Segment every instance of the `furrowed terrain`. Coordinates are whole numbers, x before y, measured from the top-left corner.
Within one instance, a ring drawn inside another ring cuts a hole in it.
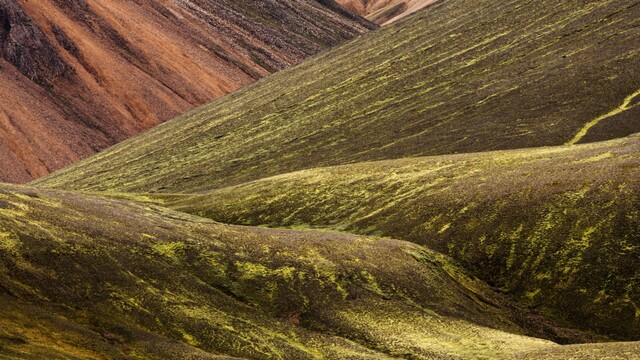
[[[477,276],[533,308],[578,327],[626,340],[640,340],[640,273],[637,265],[640,260],[640,134],[626,138],[593,144],[384,161],[316,169],[277,176],[200,195],[160,196],[157,201],[178,210],[229,223],[278,227],[314,227],[329,228],[356,233],[382,235],[411,241],[450,255]]]
[[[34,183],[42,186],[91,191],[190,192],[217,188],[302,169],[382,159],[589,142],[616,138],[640,131],[639,115],[640,61],[638,42],[640,35],[640,2],[636,0],[610,1],[513,1],[481,0],[473,4],[460,0],[439,2],[403,21],[371,33],[272,76],[101,153]]]
[[[257,359],[383,359],[392,358],[435,359],[501,358],[525,351],[552,351],[564,349],[549,341],[528,337],[522,334],[552,336],[556,329],[539,317],[527,315],[482,282],[469,276],[444,256],[409,242],[328,232],[261,229],[226,225],[151,205],[137,204],[63,192],[4,185],[0,187],[0,320],[0,355],[21,358],[73,359],[88,358],[224,359],[233,357]],[[619,344],[630,350],[634,344]]]
[[[271,0],[265,1],[142,0],[132,1],[100,0],[0,0],[0,92],[0,181],[25,182],[44,175],[114,144],[197,106],[217,98],[272,73],[375,27],[364,20],[348,13],[331,1],[300,0],[296,1]]]
[[[437,0],[410,0],[406,1],[398,0],[337,0],[343,7],[353,13],[364,17],[375,23],[382,25],[386,25],[398,20],[436,2]]]
[[[0,271],[0,292],[16,310],[0,317],[12,331],[0,336],[0,351],[72,353],[165,358],[184,351],[192,357],[229,356],[242,358],[579,359],[637,359],[640,346],[640,137],[640,22],[640,0],[570,1],[442,0],[402,20],[277,73],[31,184],[36,187],[1,186],[0,241],[6,271]],[[35,329],[23,325],[29,312],[44,313]],[[631,342],[595,343],[612,339]],[[67,334],[51,339],[50,332]]]

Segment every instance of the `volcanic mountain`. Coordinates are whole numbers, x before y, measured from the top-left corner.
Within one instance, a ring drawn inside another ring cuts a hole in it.
[[[364,359],[634,359],[640,350],[640,273],[640,136],[640,55],[640,0],[559,1],[543,0],[442,0],[396,23],[299,63],[26,186],[0,185],[0,354],[23,358]],[[335,2],[322,3],[340,13]]]
[[[638,50],[640,1],[597,1],[584,7],[563,1],[561,10],[544,0],[525,6],[516,1],[481,0],[484,18],[469,12],[467,1],[440,2],[403,21],[292,67],[93,157],[34,183],[41,186],[84,191],[137,192],[188,212],[238,224],[285,226],[312,225],[367,234],[383,234],[425,245],[452,256],[484,280],[574,326],[623,339],[638,339],[636,271],[630,268],[639,254],[631,244],[637,241],[637,137],[591,146],[575,144],[618,138],[639,131],[637,98],[640,76]],[[483,155],[461,153],[550,146],[554,148],[514,150]],[[427,155],[442,155],[424,160],[399,159]],[[347,164],[351,167],[322,170],[318,167]],[[596,209],[609,221],[598,223]],[[588,284],[595,279],[602,287]],[[189,193],[205,194],[194,198]]]
[[[298,1],[214,1],[192,0],[171,1],[57,0],[0,0],[0,87],[3,95],[0,100],[0,181],[24,182],[41,176],[141,132],[196,106],[212,100],[375,27],[376,26],[341,9],[331,1],[302,0]]]

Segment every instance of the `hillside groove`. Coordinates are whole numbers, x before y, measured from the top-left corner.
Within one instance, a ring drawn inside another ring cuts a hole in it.
[[[636,102],[635,104],[632,104],[633,100],[640,95],[640,89],[639,89],[627,97],[619,107],[606,114],[599,117],[589,122],[575,135],[573,139],[568,142],[567,145],[572,145],[577,143],[581,141],[587,134],[591,128],[597,125],[602,121],[608,119],[617,115],[621,113],[632,109],[640,104],[640,102]]]
[[[327,228],[363,234],[383,235],[412,241],[449,255],[482,279],[530,305],[580,327],[626,340],[640,340],[640,324],[637,317],[640,301],[637,263],[640,259],[640,214],[637,209],[640,198],[640,135],[592,144],[396,160],[321,168],[280,175],[206,193],[177,196],[148,194],[161,204],[186,212],[228,223],[249,225]]]

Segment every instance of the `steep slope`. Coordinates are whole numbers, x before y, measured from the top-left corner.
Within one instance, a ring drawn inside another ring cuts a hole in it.
[[[409,0],[405,1],[401,0],[337,0],[337,2],[350,11],[366,18],[380,25],[386,25],[398,20],[417,11],[426,6],[433,4],[439,0]]]
[[[523,331],[544,333],[550,329],[524,330],[515,323],[523,314],[479,280],[470,277],[444,256],[407,242],[326,232],[278,230],[228,226],[155,206],[134,204],[68,193],[1,185],[0,190],[0,323],[0,354],[31,358],[166,358],[219,359],[223,355],[257,359],[295,359],[320,358],[385,359],[397,356],[419,359],[494,358],[518,352],[556,348],[552,342],[522,336]]]
[[[334,3],[311,0],[285,1],[246,1],[160,0],[115,1],[111,0],[0,0],[0,92],[0,181],[24,182],[43,175],[125,139],[196,106],[212,100],[329,47],[371,29],[374,25],[338,9]]]
[[[126,142],[35,183],[44,186],[88,190],[177,192],[208,190],[302,169],[380,159],[553,145],[609,139],[639,131],[640,48],[640,2],[636,0],[566,1],[449,0],[428,7],[405,21],[384,28],[286,70]]]
[[[640,260],[640,134],[626,138],[586,145],[395,160],[316,169],[277,176],[201,195],[188,195],[160,198],[167,206],[227,223],[255,225],[325,227],[358,233],[384,235],[412,241],[450,255],[475,275],[513,295],[522,302],[577,326],[624,339],[640,340],[640,273],[637,265]]]

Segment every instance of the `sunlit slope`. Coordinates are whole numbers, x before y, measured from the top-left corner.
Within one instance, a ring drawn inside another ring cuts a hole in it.
[[[583,1],[447,0],[428,7],[406,20],[369,34],[183,116],[171,122],[37,182],[41,186],[88,190],[174,192],[212,189],[305,168],[402,157],[517,148],[611,139],[639,131],[640,47],[640,3],[636,0]]]
[[[640,286],[638,282],[640,254],[640,135],[634,135],[626,138],[584,145],[407,159],[365,163],[291,173],[214,191],[209,194],[164,198],[170,207],[225,222],[250,225],[325,227],[358,233],[383,235],[413,241],[450,255],[474,274],[530,305],[580,327],[626,339],[640,339]]]
[[[518,335],[523,333],[554,336],[554,331],[564,331],[537,317],[527,315],[483,283],[469,276],[445,257],[408,242],[327,232],[260,229],[224,225],[152,205],[139,205],[87,196],[1,185],[0,196],[0,355],[24,358],[97,358],[216,359],[218,354],[253,359],[307,359],[323,357],[334,359],[383,359],[403,355],[418,359],[493,357],[556,346],[553,342]]]

